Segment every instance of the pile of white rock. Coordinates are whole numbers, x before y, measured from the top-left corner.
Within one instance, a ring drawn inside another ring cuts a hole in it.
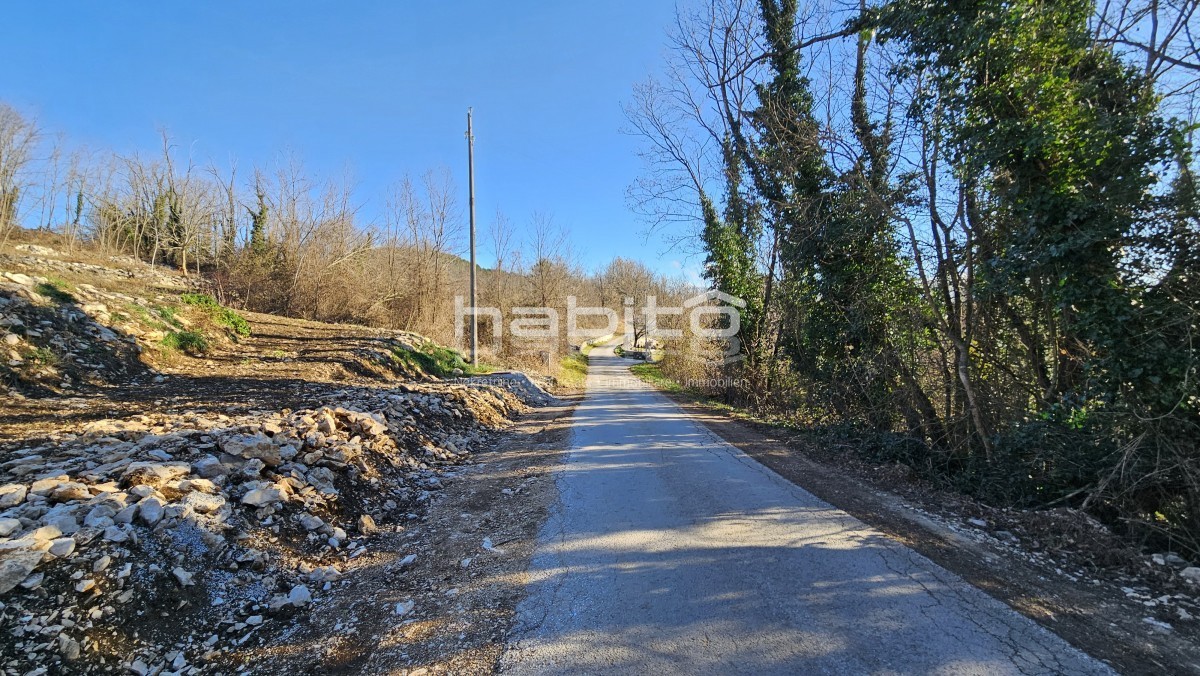
[[[341,579],[351,561],[369,552],[372,535],[419,518],[423,503],[436,499],[444,469],[464,462],[524,405],[505,389],[430,383],[391,390],[351,389],[331,393],[323,406],[303,411],[260,412],[234,416],[197,411],[96,422],[40,445],[7,453],[0,467],[0,668],[9,673],[35,673],[38,668],[84,671],[126,670],[135,673],[196,673],[225,661],[240,648],[284,627]]]
[[[0,363],[22,375],[26,385],[39,384],[54,390],[63,391],[88,382],[96,384],[118,382],[147,369],[136,357],[144,349],[138,338],[155,338],[131,321],[114,322],[110,306],[145,304],[144,300],[103,291],[86,284],[76,285],[71,291],[74,303],[56,303],[42,293],[49,278],[10,272],[0,272]],[[52,351],[54,360],[49,360],[37,349],[39,345]],[[0,391],[7,389],[5,384],[0,384]]]
[[[21,267],[26,269],[73,273],[84,273],[120,279],[139,279],[161,288],[184,290],[203,287],[204,283],[201,278],[183,276],[128,256],[112,256],[108,258],[109,265],[101,265],[64,258],[64,253],[49,247],[30,244],[19,244],[12,247],[19,254],[0,257],[0,262],[9,268]]]

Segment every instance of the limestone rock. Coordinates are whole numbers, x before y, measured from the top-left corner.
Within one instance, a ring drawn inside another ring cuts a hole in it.
[[[69,481],[69,477],[64,474],[59,476],[42,478],[34,481],[30,487],[28,492],[34,495],[49,496],[61,483]]]
[[[28,488],[23,484],[8,484],[0,487],[0,509],[6,509],[20,504],[25,500]]]
[[[294,606],[300,607],[312,601],[312,596],[310,591],[305,585],[296,585],[290,589],[287,599],[288,603]]]
[[[224,464],[218,459],[211,455],[207,455],[192,464],[192,471],[198,476],[207,479],[213,479],[226,474],[227,470]]]
[[[73,501],[86,500],[91,498],[91,494],[86,484],[75,482],[62,482],[50,494],[51,499],[56,502],[68,502]]]
[[[358,520],[358,530],[361,535],[371,535],[378,531],[378,528],[373,518],[368,514],[362,514]]]
[[[260,433],[253,435],[238,435],[225,440],[222,446],[223,450],[231,455],[248,459],[259,459],[266,465],[270,467],[276,467],[282,464],[283,459],[279,448],[270,437]]]
[[[285,498],[283,491],[278,488],[271,486],[272,487],[258,488],[254,489],[246,493],[241,499],[241,503],[256,507],[261,507],[270,504],[283,501]]]
[[[172,574],[180,585],[181,586],[193,586],[194,584],[193,577],[194,579],[194,574],[181,567],[177,566],[172,570]]]
[[[38,528],[32,531],[29,536],[35,543],[42,544],[47,543],[58,538],[63,534],[61,529],[57,526],[53,525],[47,525]]]
[[[190,465],[182,462],[172,462],[168,463],[156,462],[135,462],[130,464],[123,476],[123,480],[127,486],[147,486],[153,488],[158,488],[171,481],[187,476],[191,471]]]
[[[37,549],[29,548],[22,548],[9,551],[0,551],[0,594],[6,593],[24,581],[41,561],[43,557],[43,552]]]
[[[70,537],[63,537],[51,541],[48,549],[49,553],[59,558],[66,557],[73,553],[77,544],[75,539]]]
[[[180,504],[191,509],[200,514],[210,514],[217,511],[226,504],[226,500],[222,495],[197,492],[193,492],[186,495]]]
[[[93,507],[84,518],[84,526],[89,528],[102,529],[115,523],[114,518],[118,512],[111,506],[106,504],[101,504]]]
[[[149,526],[154,526],[163,518],[165,503],[160,499],[154,496],[149,496],[142,500],[138,505],[138,518],[144,523]]]
[[[72,639],[64,634],[58,635],[58,648],[60,653],[65,660],[72,661],[78,659],[81,653],[81,647],[78,641]]]

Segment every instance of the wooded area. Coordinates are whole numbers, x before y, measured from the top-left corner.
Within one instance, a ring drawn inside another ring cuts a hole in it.
[[[454,297],[466,295],[469,264],[464,259],[467,232],[461,195],[448,170],[431,170],[396,181],[382,200],[382,214],[368,219],[359,214],[362,201],[348,178],[318,179],[293,156],[284,155],[271,166],[240,173],[236,167],[200,166],[163,131],[158,152],[148,156],[71,149],[69,143],[42,130],[35,121],[0,103],[0,242],[23,226],[57,232],[69,247],[89,247],[108,254],[121,253],[208,278],[223,303],[250,310],[321,321],[354,323],[418,332],[444,345],[456,345]],[[546,372],[548,352],[562,357],[571,347],[566,324],[568,296],[576,296],[576,305],[620,308],[624,295],[644,299],[648,293],[672,299],[696,292],[684,283],[665,279],[637,261],[618,257],[596,271],[581,268],[566,227],[546,213],[535,213],[522,225],[497,212],[491,219],[481,219],[478,250],[496,260],[492,268],[480,270],[479,305],[499,309],[504,322],[512,320],[514,307],[547,307],[559,313],[559,336],[556,340],[522,339],[505,332],[500,352],[491,349],[496,326],[484,317],[479,324],[484,361]],[[549,373],[557,374],[557,359],[550,359]]]
[[[952,3],[896,2],[830,6],[786,0],[712,0],[699,9],[680,11],[665,76],[641,84],[627,112],[634,131],[645,139],[646,176],[630,190],[633,204],[658,224],[697,223],[679,241],[701,243],[712,285],[749,302],[741,320],[747,360],[731,366],[669,356],[663,371],[688,378],[703,368],[747,382],[714,394],[831,433],[853,436],[871,461],[904,463],[926,477],[1001,505],[1078,507],[1155,544],[1200,550],[1200,424],[1196,342],[1200,313],[1200,219],[1194,150],[1200,71],[1195,1],[976,0]]]

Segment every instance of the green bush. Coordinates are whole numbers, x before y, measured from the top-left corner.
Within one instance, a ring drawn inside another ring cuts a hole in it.
[[[177,329],[182,329],[183,325],[176,316],[177,312],[175,308],[168,306],[156,306],[154,309],[155,313],[160,317],[168,324]]]
[[[180,298],[184,304],[193,306],[205,311],[216,323],[231,331],[235,337],[247,337],[251,335],[251,329],[249,323],[242,316],[232,309],[222,306],[211,295],[200,293],[183,293]]]
[[[393,354],[396,359],[421,372],[443,378],[453,376],[455,369],[461,370],[464,375],[474,375],[486,372],[486,368],[473,366],[464,360],[463,355],[456,350],[431,343],[427,343],[416,350],[410,350],[400,347],[393,348]]]
[[[184,304],[201,308],[207,310],[214,310],[221,307],[215,298],[210,295],[201,293],[184,293],[179,297]]]
[[[169,333],[162,339],[163,346],[171,350],[179,350],[191,354],[197,355],[206,353],[209,349],[210,345],[206,337],[201,333],[197,331],[178,331]]]
[[[251,335],[251,329],[249,323],[239,314],[231,309],[222,307],[214,316],[214,320],[218,323],[232,331],[237,337],[247,337]]]

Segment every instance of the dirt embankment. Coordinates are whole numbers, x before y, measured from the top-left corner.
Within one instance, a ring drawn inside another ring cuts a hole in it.
[[[127,259],[79,261],[59,251],[28,245],[0,253],[0,338],[4,338],[0,417],[0,665],[9,673],[155,673],[389,671],[402,664],[427,668],[460,664],[483,668],[497,653],[544,504],[546,468],[562,448],[569,405],[520,378],[439,380],[394,357],[424,340],[411,334],[246,314],[250,335],[225,330],[179,295],[197,290],[196,282]],[[207,337],[206,349],[193,355],[166,337],[187,332]]]

